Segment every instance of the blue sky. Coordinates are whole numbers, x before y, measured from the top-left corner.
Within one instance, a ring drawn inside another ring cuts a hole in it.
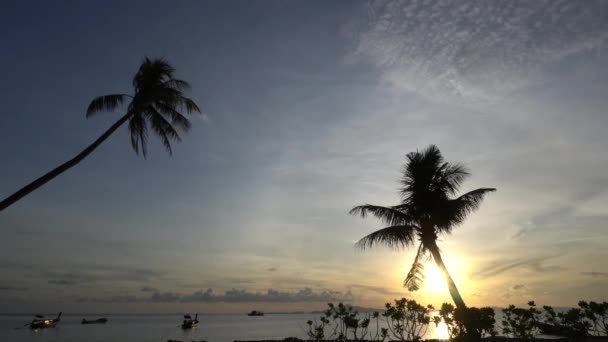
[[[177,75],[193,84],[191,95],[204,111],[170,157],[155,141],[146,160],[132,153],[126,128],[120,130],[87,160],[0,214],[0,306],[3,311],[71,310],[84,311],[167,312],[194,309],[211,312],[240,312],[255,307],[267,310],[297,310],[321,307],[326,300],[346,300],[359,305],[380,307],[387,300],[405,295],[436,304],[450,300],[446,288],[430,284],[417,293],[408,293],[400,286],[413,257],[412,251],[355,251],[352,243],[381,225],[378,221],[347,216],[348,209],[361,203],[395,204],[398,175],[406,153],[436,143],[448,160],[466,163],[474,174],[462,190],[485,186],[498,188],[465,223],[440,242],[444,257],[468,304],[475,305],[505,305],[534,299],[541,304],[574,305],[580,299],[607,300],[608,270],[605,265],[608,191],[606,144],[608,5],[602,1],[470,2],[233,1],[185,2],[170,4],[161,2],[84,4],[78,2],[57,4],[12,2],[3,7],[0,36],[4,46],[0,61],[5,66],[2,89],[0,195],[5,196],[78,152],[120,117],[111,112],[88,120],[83,116],[88,102],[97,95],[130,91],[130,80],[144,56],[165,57],[177,68]]]

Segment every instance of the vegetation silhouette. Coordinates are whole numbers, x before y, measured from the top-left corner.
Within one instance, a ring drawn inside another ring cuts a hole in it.
[[[449,337],[449,341],[461,342],[496,341],[586,341],[591,340],[606,341],[608,316],[608,303],[579,301],[579,308],[571,308],[557,311],[549,306],[543,306],[543,310],[537,309],[535,302],[530,300],[527,308],[517,307],[512,304],[502,310],[502,323],[497,325],[494,309],[490,307],[481,307],[455,308],[452,304],[443,303],[440,310],[436,312],[432,305],[424,306],[412,299],[402,298],[394,300],[394,304],[386,303],[384,311],[366,312],[360,313],[349,305],[328,303],[328,308],[320,318],[306,321],[309,341],[334,341],[338,342],[357,341],[367,342],[402,341],[422,341],[430,324],[437,326],[443,321]],[[553,338],[537,338],[538,334],[552,335]],[[289,338],[282,341],[304,341]],[[435,339],[428,339],[425,341],[444,341]],[[500,330],[502,336],[498,336]]]
[[[478,208],[485,195],[496,188],[480,188],[454,198],[463,182],[470,174],[462,164],[445,162],[440,150],[433,144],[424,150],[409,153],[402,172],[400,193],[402,202],[397,205],[387,207],[368,204],[354,207],[350,212],[351,215],[359,215],[364,218],[371,213],[389,226],[363,237],[356,245],[363,249],[371,247],[375,244],[384,244],[391,248],[410,247],[414,245],[417,237],[419,242],[417,254],[403,285],[411,291],[418,290],[424,278],[424,263],[433,259],[444,275],[452,298],[458,308],[467,308],[442,259],[437,242],[438,235],[450,233],[454,227],[462,223],[468,214]]]
[[[139,155],[140,150],[145,159],[147,152],[148,127],[152,130],[161,140],[168,152],[172,154],[171,141],[181,141],[178,130],[187,132],[192,125],[185,114],[200,113],[200,109],[193,100],[184,96],[184,91],[189,90],[190,86],[187,82],[174,77],[175,69],[164,59],[151,59],[145,57],[132,82],[135,94],[116,94],[100,96],[92,100],[87,109],[86,117],[88,118],[100,112],[114,111],[130,98],[126,113],[108,129],[95,141],[76,156],[25,186],[0,202],[0,212],[38,188],[79,163],[96,149],[103,142],[121,126],[127,122],[133,149]]]

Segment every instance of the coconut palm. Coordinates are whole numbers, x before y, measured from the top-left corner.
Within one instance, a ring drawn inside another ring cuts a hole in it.
[[[404,281],[404,286],[413,291],[419,289],[424,278],[424,263],[433,259],[444,275],[452,298],[457,307],[466,308],[465,304],[443,261],[437,242],[438,236],[450,233],[454,227],[462,223],[468,214],[477,209],[486,194],[496,190],[492,188],[480,188],[456,197],[461,184],[469,175],[464,165],[445,162],[438,148],[431,144],[427,149],[407,154],[407,162],[402,171],[400,194],[401,202],[394,206],[385,207],[368,204],[354,207],[349,213],[363,217],[372,214],[389,226],[370,234],[358,241],[357,246],[364,249],[380,243],[392,248],[411,247],[418,243],[417,253],[411,268]]]
[[[189,84],[185,81],[173,78],[175,70],[165,59],[150,59],[146,57],[134,77],[132,83],[134,90],[132,95],[124,94],[116,94],[101,96],[94,98],[88,107],[86,114],[87,118],[101,112],[113,112],[126,102],[130,101],[126,109],[126,113],[90,145],[74,157],[19,190],[0,202],[0,212],[20,199],[74,166],[80,162],[90,154],[103,142],[122,125],[128,122],[131,144],[136,154],[142,153],[145,159],[147,152],[148,130],[152,129],[153,133],[158,136],[168,152],[172,154],[171,142],[176,141],[181,141],[178,131],[188,131],[191,125],[186,115],[201,111],[194,101],[184,96],[184,92],[190,88]]]

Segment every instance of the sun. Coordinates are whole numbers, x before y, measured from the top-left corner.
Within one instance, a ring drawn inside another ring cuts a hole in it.
[[[440,270],[435,263],[428,263],[425,267],[425,273],[424,284],[427,289],[434,292],[444,291],[447,287],[445,278],[443,274]]]

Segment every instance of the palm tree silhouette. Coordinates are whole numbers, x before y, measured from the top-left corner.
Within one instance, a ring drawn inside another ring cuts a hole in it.
[[[460,186],[469,175],[464,165],[445,162],[438,148],[431,144],[427,149],[407,154],[407,162],[402,171],[400,194],[402,203],[387,207],[368,204],[354,207],[349,214],[365,217],[371,213],[389,226],[370,234],[358,241],[357,246],[364,249],[380,243],[392,248],[411,247],[419,240],[417,254],[403,285],[411,291],[418,290],[424,278],[424,263],[433,259],[444,275],[452,298],[457,307],[467,308],[442,259],[437,242],[438,235],[450,233],[453,228],[463,222],[467,214],[478,208],[485,194],[497,190],[493,188],[480,188],[454,198]]]
[[[184,91],[190,89],[189,84],[185,81],[173,78],[175,70],[165,59],[150,59],[146,57],[133,79],[134,95],[116,94],[97,97],[89,104],[86,115],[87,118],[104,111],[113,111],[123,104],[126,100],[130,99],[126,113],[96,140],[76,156],[35,180],[0,202],[0,212],[25,196],[82,161],[123,124],[127,122],[132,146],[136,154],[142,153],[145,159],[147,152],[148,127],[152,129],[154,134],[158,136],[170,154],[172,154],[171,141],[181,141],[178,130],[187,132],[192,124],[184,114],[200,113],[200,109],[193,100],[184,96]]]

